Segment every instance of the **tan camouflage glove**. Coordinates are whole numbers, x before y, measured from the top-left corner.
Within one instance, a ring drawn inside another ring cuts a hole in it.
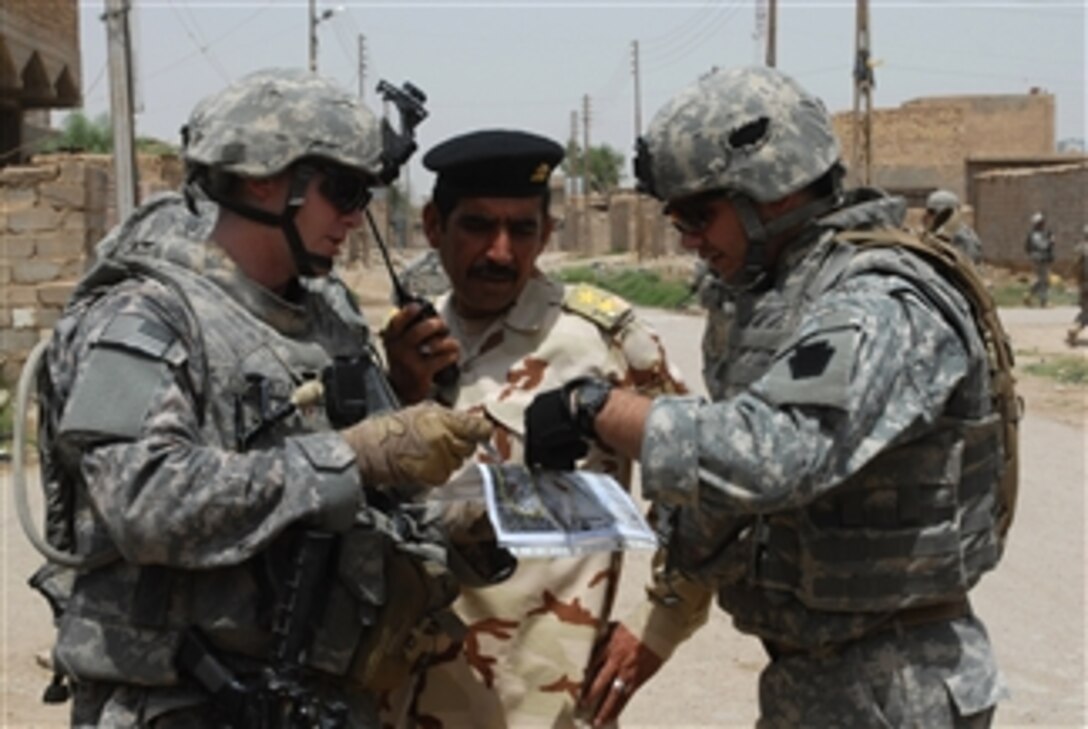
[[[437,486],[446,482],[450,476],[476,448],[477,444],[490,438],[492,431],[491,423],[481,416],[452,410],[430,403],[423,403],[397,411],[368,418],[340,432],[354,451],[360,472],[367,481],[383,485],[418,485]]]

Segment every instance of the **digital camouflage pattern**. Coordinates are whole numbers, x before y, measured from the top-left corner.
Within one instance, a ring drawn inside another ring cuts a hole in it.
[[[728,341],[735,312],[732,291],[706,264],[702,259],[698,259],[696,265],[696,292],[700,306],[707,311],[704,332],[701,343],[703,380],[708,393],[712,399],[720,399],[724,368],[728,366]]]
[[[839,148],[824,104],[774,68],[752,67],[712,72],[674,97],[654,117],[644,137],[648,148],[651,183],[649,192],[665,202],[704,191],[726,189],[747,196],[757,202],[776,201],[818,179],[839,160]]]
[[[501,584],[480,589],[465,589],[453,607],[469,628],[462,652],[440,658],[422,678],[416,717],[421,726],[446,729],[537,726],[574,727],[573,711],[594,642],[607,623],[620,574],[621,555],[604,553],[572,558],[521,561],[513,576]],[[566,286],[539,274],[531,279],[512,310],[482,330],[474,331],[454,311],[447,296],[438,302],[439,312],[462,345],[461,382],[454,406],[482,411],[495,423],[494,447],[506,462],[523,460],[524,411],[535,395],[579,376],[593,375],[651,394],[684,391],[679,375],[669,367],[659,339],[622,299],[588,286]],[[710,593],[698,586],[671,608],[652,602],[624,623],[663,658],[705,620]],[[594,447],[582,467],[612,474],[629,487],[632,463]]]
[[[183,156],[188,164],[207,166],[244,177],[268,177],[286,169],[293,161],[311,157],[322,158],[376,177],[381,169],[382,143],[379,125],[375,117],[361,102],[330,81],[303,69],[276,68],[254,72],[198,103],[183,130]]]
[[[991,411],[986,354],[966,300],[919,258],[898,249],[863,250],[832,241],[834,231],[902,226],[903,201],[860,192],[788,246],[767,291],[737,293],[734,328],[717,360],[723,363],[716,403],[687,398],[658,398],[650,413],[641,461],[645,496],[680,509],[670,553],[676,567],[717,587],[719,602],[742,631],[761,637],[774,658],[760,677],[761,726],[952,726],[959,715],[983,722],[1005,691],[983,625],[966,609],[916,625],[897,617],[904,609],[922,605],[954,606],[998,556],[993,514],[1000,460],[999,422]]]
[[[98,260],[133,255],[157,256],[156,247],[173,238],[181,238],[202,244],[212,233],[218,214],[218,206],[203,197],[194,200],[196,214],[190,209],[184,196],[180,192],[166,191],[152,196],[135,209],[126,219],[117,225],[96,245],[95,254]]]
[[[1038,300],[1041,306],[1047,307],[1050,284],[1050,270],[1054,257],[1054,248],[1055,244],[1053,234],[1046,227],[1043,217],[1037,213],[1039,223],[1034,223],[1025,240],[1025,250],[1035,269],[1035,281],[1025,299],[1025,304],[1030,304],[1033,298]]]
[[[942,221],[936,228],[930,231],[962,252],[976,265],[981,261],[981,242],[973,228],[964,220],[958,197],[949,190],[937,189],[927,197],[926,206],[927,213]]]
[[[1070,345],[1075,345],[1080,331],[1088,325],[1088,225],[1084,225],[1083,238],[1074,251],[1074,264],[1073,273],[1079,289],[1079,309],[1074,321],[1074,325],[1067,334],[1067,340]]]
[[[167,235],[130,258],[103,258],[82,282],[55,332],[48,356],[49,397],[43,414],[53,433],[62,468],[78,480],[75,550],[86,555],[111,543],[123,558],[80,576],[60,624],[55,663],[78,682],[73,718],[89,726],[137,710],[144,721],[181,709],[207,721],[207,696],[179,676],[174,657],[181,629],[196,625],[222,655],[268,660],[274,640],[269,630],[279,577],[291,560],[298,525],[343,533],[345,542],[308,663],[327,675],[323,687],[352,704],[351,727],[376,726],[374,699],[357,686],[347,693],[357,645],[368,639],[363,616],[376,614],[386,599],[383,574],[390,552],[441,557],[441,548],[408,529],[393,530],[386,515],[369,507],[351,449],[330,427],[321,401],[309,401],[259,430],[266,414],[282,409],[301,384],[318,376],[335,356],[371,357],[368,328],[342,286],[333,281],[304,281],[290,303],[244,277],[216,246]],[[157,688],[108,690],[109,682]],[[234,670],[252,670],[253,661],[240,660]],[[132,239],[119,237],[118,246],[127,248]],[[167,205],[166,220],[180,211]]]

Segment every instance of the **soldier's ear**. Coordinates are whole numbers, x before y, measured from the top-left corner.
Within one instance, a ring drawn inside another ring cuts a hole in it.
[[[433,202],[428,202],[424,207],[422,213],[423,231],[431,247],[438,250],[441,241],[442,223],[440,214]]]

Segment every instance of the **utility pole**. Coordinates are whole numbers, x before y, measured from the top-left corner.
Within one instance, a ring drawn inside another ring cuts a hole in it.
[[[115,179],[117,217],[120,222],[134,210],[137,200],[137,175],[134,138],[132,95],[131,49],[128,18],[130,10],[129,0],[107,0],[105,17],[108,37],[108,60],[110,84],[110,103],[113,132],[113,156]]]
[[[570,116],[570,125],[569,148],[572,155],[578,151],[578,110],[572,110]],[[570,160],[569,170],[570,194],[572,201],[578,191],[578,174],[579,172],[576,158],[572,156]]]
[[[309,0],[308,6],[309,20],[309,40],[308,44],[309,70],[313,73],[317,73],[318,59],[318,43],[317,28],[320,22],[329,18],[336,12],[333,8],[328,8],[322,11],[320,15],[317,13],[316,0]]]
[[[365,36],[361,32],[358,36],[358,78],[359,98],[362,102],[365,96],[365,72],[366,68],[365,57]]]
[[[854,81],[853,130],[853,167],[862,184],[871,185],[872,149],[872,89],[875,84],[872,67],[868,0],[857,0],[856,11],[856,53],[853,73]]]
[[[768,0],[767,34],[766,55],[766,66],[773,68],[776,66],[776,47],[777,25],[777,0]]]
[[[590,96],[587,94],[583,96],[583,111],[582,115],[583,135],[582,170],[583,182],[583,196],[586,200],[588,206],[588,197],[590,189],[589,180],[589,167],[588,158],[590,146]]]
[[[637,39],[632,42],[632,65],[634,88],[634,136],[637,144],[641,134],[641,105],[639,51],[639,44]],[[641,263],[645,254],[644,228],[643,223],[641,205],[642,196],[638,190],[636,180],[635,211],[635,243],[637,259]]]
[[[316,0],[309,0],[309,7],[308,12],[309,22],[308,65],[310,72],[316,73],[317,69],[317,48],[318,44],[317,33],[317,27],[318,21],[316,7]]]

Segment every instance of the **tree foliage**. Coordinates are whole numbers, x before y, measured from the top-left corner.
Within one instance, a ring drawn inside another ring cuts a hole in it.
[[[43,150],[47,152],[68,151],[72,152],[105,153],[112,153],[113,131],[110,117],[103,113],[92,119],[79,109],[70,113],[64,118],[61,130],[45,144]],[[169,143],[153,137],[136,137],[135,145],[138,152],[161,155],[177,153],[177,148]]]
[[[64,120],[61,131],[46,146],[46,151],[76,151],[98,153],[109,153],[112,149],[112,129],[109,118],[106,114],[101,114],[93,120],[79,109],[68,114]]]
[[[621,179],[624,160],[623,154],[606,144],[590,146],[585,158],[588,162],[587,178],[590,191],[602,194],[609,193],[617,188]],[[563,163],[563,169],[568,178],[580,177],[583,172],[583,157],[581,148],[576,142],[572,141],[568,143],[566,156]]]

